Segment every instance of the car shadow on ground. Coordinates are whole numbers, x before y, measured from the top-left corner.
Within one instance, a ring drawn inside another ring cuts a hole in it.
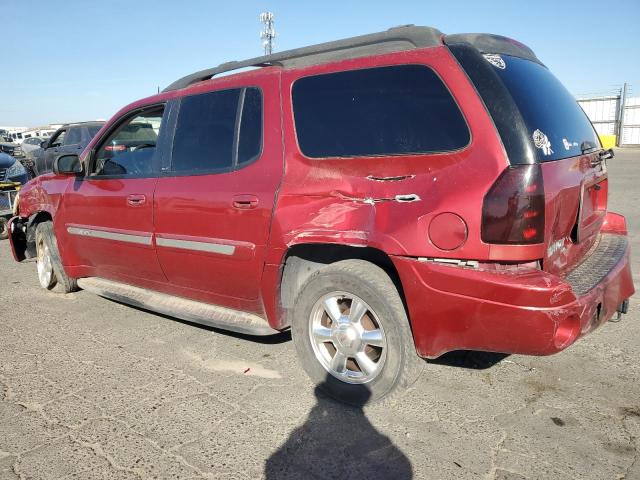
[[[478,370],[483,370],[491,368],[506,358],[511,354],[477,351],[459,350],[447,353],[435,359],[426,360],[427,363],[453,367]]]
[[[370,396],[360,404],[352,406],[339,403],[327,397],[322,390],[323,384],[315,387],[316,402],[303,425],[294,430],[283,445],[266,461],[264,474],[267,480],[300,479],[385,479],[404,480],[413,478],[412,465],[407,457],[388,437],[381,433],[370,423],[363,410]]]

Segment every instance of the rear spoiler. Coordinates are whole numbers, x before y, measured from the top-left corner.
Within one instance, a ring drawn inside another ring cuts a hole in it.
[[[468,44],[474,47],[482,53],[510,55],[526,59],[537,63],[544,66],[544,65],[530,48],[518,41],[499,35],[476,33],[465,33],[461,34],[452,34],[443,36],[445,45]]]

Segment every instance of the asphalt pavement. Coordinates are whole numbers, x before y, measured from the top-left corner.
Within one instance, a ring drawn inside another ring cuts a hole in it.
[[[457,352],[428,363],[419,381],[391,406],[368,405],[362,409],[345,407],[317,395],[297,361],[288,334],[261,341],[196,326],[132,308],[83,292],[60,296],[39,288],[33,263],[15,264],[6,242],[0,242],[0,479],[123,479],[150,478],[279,479],[413,478],[418,479],[640,479],[640,312],[637,295],[631,302],[630,313],[617,323],[610,322],[565,351],[548,358]],[[627,215],[633,247],[634,280],[640,286],[640,150],[619,150],[610,163],[610,209]]]

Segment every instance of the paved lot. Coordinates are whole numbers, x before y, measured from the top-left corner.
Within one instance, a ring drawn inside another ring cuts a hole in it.
[[[5,242],[0,245],[1,294],[0,329],[0,479],[29,478],[123,479],[134,478],[299,478],[542,479],[640,479],[640,307],[632,301],[630,314],[620,323],[610,323],[561,354],[545,358],[456,353],[428,366],[420,380],[394,407],[367,406],[362,410],[343,407],[317,396],[297,362],[288,336],[261,343],[180,322],[123,306],[84,292],[61,297],[38,288],[34,264],[14,264]],[[640,286],[640,151],[625,150],[611,162],[611,209],[628,215],[635,250],[634,265],[636,284]]]

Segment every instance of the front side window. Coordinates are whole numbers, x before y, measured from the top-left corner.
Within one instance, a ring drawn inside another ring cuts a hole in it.
[[[340,72],[301,78],[294,83],[292,92],[295,122],[299,146],[303,154],[311,158],[336,157],[378,156],[433,153],[455,150],[465,147],[470,142],[470,133],[461,112],[444,83],[431,68],[421,65],[401,65]]]
[[[89,126],[88,125],[87,130],[91,139],[97,134],[102,127],[102,125],[99,125],[95,126]]]
[[[163,117],[164,106],[158,106],[144,111],[127,120],[112,133],[108,137],[97,150],[91,176],[110,176],[114,175],[143,176],[152,174],[154,170],[154,157],[156,153],[156,145]]]
[[[256,88],[239,88],[201,94],[185,97],[181,102],[174,138],[171,171],[179,173],[199,173],[227,171],[241,165],[249,163],[259,157],[262,141],[262,98],[260,90]]]
[[[82,137],[80,128],[70,128],[67,135],[65,144],[68,145],[76,145],[81,143],[81,137]]]
[[[63,143],[65,139],[66,134],[66,130],[62,130],[61,132],[52,139],[49,145],[49,147],[60,147]]]

